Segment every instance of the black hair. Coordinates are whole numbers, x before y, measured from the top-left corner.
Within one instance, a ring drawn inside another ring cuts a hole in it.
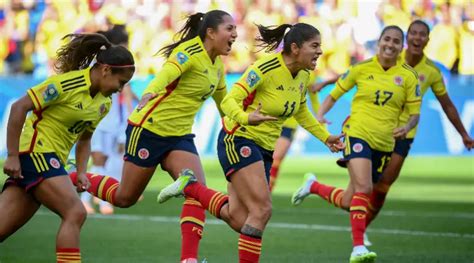
[[[262,42],[256,46],[263,48],[268,52],[277,49],[281,42],[283,41],[283,53],[287,54],[291,52],[291,44],[294,43],[299,47],[301,47],[303,43],[311,39],[320,34],[319,30],[313,26],[305,23],[298,23],[294,25],[287,24],[283,24],[279,26],[270,26],[266,27],[262,25],[257,25],[260,35],[256,40]],[[285,35],[285,33],[288,28],[290,29]]]
[[[124,25],[114,25],[113,28],[107,31],[102,31],[96,32],[103,35],[113,44],[116,45],[127,45],[129,40],[129,36]]]
[[[403,30],[399,27],[395,25],[390,25],[383,28],[383,29],[378,40],[379,41],[380,41],[385,33],[389,30],[395,30],[399,31],[402,37],[401,38],[401,43],[403,47],[404,41],[404,35]]]
[[[421,25],[425,27],[427,31],[428,36],[430,32],[430,28],[429,25],[425,22],[421,20],[414,20],[409,26],[407,32],[409,32],[412,26],[415,25]]]
[[[178,41],[172,44],[166,46],[160,49],[156,54],[162,54],[166,57],[169,57],[175,47],[186,41],[191,39],[197,36],[199,36],[202,41],[204,41],[206,34],[206,29],[211,28],[217,30],[218,26],[223,22],[223,16],[230,16],[227,12],[220,10],[213,10],[204,14],[199,12],[192,15],[188,16],[185,24],[178,32],[176,35],[180,36]]]
[[[98,64],[105,64],[111,66],[113,75],[126,69],[134,70],[134,60],[132,54],[127,48],[113,44],[104,36],[100,34],[68,34],[62,38],[64,39],[71,38],[71,40],[60,48],[57,52],[57,60],[54,66],[55,70],[59,73],[63,73],[87,68],[94,59],[95,58]]]

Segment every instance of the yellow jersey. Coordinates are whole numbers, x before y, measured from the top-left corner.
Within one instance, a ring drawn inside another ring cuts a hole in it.
[[[217,106],[220,112],[220,103],[226,94],[224,66],[220,57],[217,56],[213,64],[199,36],[182,43],[174,49],[158,74],[150,83],[143,93],[153,93],[157,95],[154,99],[150,100],[141,110],[135,109],[129,117],[128,122],[133,125],[142,127],[160,136],[182,136],[191,133],[194,120],[196,114],[206,99],[212,96],[216,102]]]
[[[33,113],[28,116],[25,122],[20,139],[20,152],[24,153],[37,152],[42,153],[51,152],[55,152],[61,160],[64,165],[70,151],[84,130],[92,132],[100,121],[108,112],[111,106],[112,101],[110,97],[105,97],[99,92],[92,98],[90,94],[90,68],[82,70],[73,71],[51,77],[42,83],[31,88],[27,92],[34,105]]]
[[[230,92],[224,99],[221,106],[225,116],[223,119],[223,127],[226,132],[253,140],[257,144],[267,150],[273,150],[277,139],[281,132],[283,122],[293,115],[300,125],[322,141],[325,142],[329,136],[328,130],[316,120],[307,107],[306,102],[307,85],[309,81],[310,75],[307,70],[300,70],[296,76],[292,76],[285,64],[281,53],[276,53],[257,60],[254,64],[250,66],[238,81],[233,86]],[[255,126],[248,125],[248,114],[255,111],[259,104],[263,105],[260,112],[265,115],[277,117],[277,121],[267,121]]]
[[[312,109],[314,114],[316,114],[319,108],[320,102],[319,104],[319,99],[318,92],[312,93],[314,92],[308,92]],[[283,127],[293,129],[297,129],[298,125],[298,123],[294,117],[290,118],[289,118],[283,123]],[[307,89],[310,89],[312,85],[316,82],[316,75],[314,71],[310,71],[310,79],[307,86]]]
[[[421,98],[425,94],[430,86],[433,92],[437,96],[441,96],[447,93],[443,78],[441,73],[437,66],[429,59],[424,55],[422,59],[414,68],[418,75],[419,79],[421,94]],[[399,126],[403,126],[408,122],[409,116],[408,109],[405,109],[399,119]],[[414,138],[416,134],[417,127],[415,127],[407,134],[407,138]],[[401,56],[404,61],[405,59],[406,51],[404,51]]]
[[[347,129],[347,135],[363,139],[369,144],[372,149],[387,152],[392,152],[394,145],[393,131],[398,125],[398,121],[403,109],[406,108],[408,114],[419,114],[420,110],[421,96],[421,92],[418,83],[417,74],[415,70],[399,59],[397,64],[387,70],[383,70],[376,56],[365,61],[359,63],[353,66],[345,73],[340,77],[336,83],[336,87],[331,91],[330,96],[335,100],[339,99],[342,95],[357,85],[357,90],[352,101],[350,120],[350,128]]]

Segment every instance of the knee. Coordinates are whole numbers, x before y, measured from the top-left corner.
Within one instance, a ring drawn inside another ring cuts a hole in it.
[[[62,215],[63,220],[74,224],[80,226],[82,226],[85,221],[87,217],[87,213],[84,207],[81,202],[79,202],[70,208],[69,208],[64,215]]]
[[[115,200],[113,205],[122,208],[127,208],[132,206],[137,203],[137,198],[129,197],[121,197],[117,196]]]

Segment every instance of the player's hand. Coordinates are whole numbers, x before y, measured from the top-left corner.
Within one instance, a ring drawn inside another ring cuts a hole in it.
[[[274,121],[278,120],[278,118],[271,116],[263,115],[260,111],[262,107],[261,103],[259,103],[258,106],[255,111],[251,112],[248,117],[248,124],[251,125],[258,125],[266,121]]]
[[[87,190],[91,185],[89,180],[85,174],[86,173],[79,173],[81,174],[77,174],[77,182],[76,189],[77,187],[77,192],[83,192]]]
[[[406,126],[402,126],[404,127],[399,127],[394,129],[393,132],[393,137],[396,139],[405,139],[407,134],[408,134],[409,130]]]
[[[317,114],[316,119],[322,124],[328,124],[328,125],[332,124],[332,122],[324,118],[324,116],[318,115]]]
[[[463,137],[463,142],[466,148],[466,149],[470,151],[474,146],[474,142],[472,138],[468,135]]]
[[[326,141],[325,143],[327,147],[332,151],[330,152],[338,152],[344,149],[345,148],[345,144],[341,139],[346,135],[344,134],[341,134],[337,135],[330,135]]]
[[[23,177],[21,173],[21,167],[19,157],[18,155],[10,155],[12,156],[8,156],[4,164],[3,170],[4,174],[5,174],[14,179],[23,179]]]
[[[137,106],[137,111],[139,111],[151,100],[157,96],[157,94],[153,93],[147,93],[143,95],[140,101]]]
[[[326,85],[324,82],[320,82],[318,83],[317,83],[311,86],[310,89],[311,92],[314,93],[321,91]]]

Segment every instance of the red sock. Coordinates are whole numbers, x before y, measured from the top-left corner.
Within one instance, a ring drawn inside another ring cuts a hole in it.
[[[279,164],[276,164],[276,162],[274,162],[270,170],[270,181],[269,185],[270,187],[270,191],[272,191],[276,183],[277,178],[279,174]]]
[[[373,188],[373,190],[370,197],[370,201],[369,208],[366,221],[366,226],[370,225],[370,224],[375,218],[376,217],[383,206],[389,189],[391,185],[382,184]]]
[[[117,189],[120,183],[115,179],[111,177],[89,173],[86,173],[86,175],[92,185],[87,190],[87,192],[100,199],[108,202],[114,205],[115,194]],[[69,175],[74,185],[78,184],[77,183],[77,174],[78,173],[74,172]]]
[[[181,226],[182,243],[181,252],[181,261],[185,259],[192,258],[198,259],[198,252],[200,240],[201,238],[205,220],[205,211],[202,206],[199,202],[191,198],[187,198],[184,202],[180,220]]]
[[[351,203],[350,210],[350,220],[352,228],[353,246],[364,245],[363,238],[366,228],[366,219],[367,209],[369,205],[369,197],[366,193],[357,192],[353,196]]]
[[[56,247],[56,253],[57,263],[67,263],[65,262],[73,263],[71,262],[79,263],[81,262],[81,258],[80,249],[78,248],[60,248]]]
[[[258,238],[252,237],[242,234],[240,234],[238,245],[239,257],[239,263],[258,263],[261,252],[261,246],[262,240]]]
[[[223,205],[228,202],[228,196],[221,193],[208,188],[202,184],[195,182],[197,183],[192,183],[188,185],[184,188],[184,192],[187,197],[190,197],[195,199],[202,205],[204,209],[208,210],[211,214],[220,219],[220,211]]]
[[[332,186],[325,185],[318,182],[315,182],[311,185],[310,192],[318,195],[330,203],[335,205],[337,207],[341,207],[341,201],[343,196],[344,190],[340,188],[336,188]]]

